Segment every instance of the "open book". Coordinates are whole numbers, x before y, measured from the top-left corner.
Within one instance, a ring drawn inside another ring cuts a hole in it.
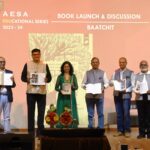
[[[30,84],[33,85],[45,85],[46,84],[45,81],[46,74],[44,73],[30,73]]]
[[[121,81],[115,80],[113,80],[114,88],[116,91],[122,91],[126,90],[126,79],[122,80],[119,80]]]
[[[96,83],[94,84],[87,84],[86,87],[86,93],[97,94],[101,94],[102,93],[101,84],[102,83]]]
[[[146,82],[142,82],[138,81],[137,80],[135,88],[135,92],[142,94],[146,94],[148,90],[148,86]]]
[[[12,82],[11,77],[14,75],[11,73],[0,72],[0,85],[8,86],[12,86],[13,84],[13,80]]]

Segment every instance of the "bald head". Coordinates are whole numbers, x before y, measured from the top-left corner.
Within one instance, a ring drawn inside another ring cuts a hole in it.
[[[99,68],[99,64],[100,64],[99,58],[95,57],[94,56],[91,60],[91,63],[92,69],[98,69]]]
[[[127,59],[125,57],[121,57],[120,59],[119,57],[119,65],[121,70],[124,70],[126,68],[127,64]]]
[[[142,60],[139,65],[139,66],[141,70],[141,72],[145,73],[148,72],[148,62],[146,60]]]
[[[5,69],[5,65],[6,61],[5,63],[5,58],[0,56],[0,70],[4,70]]]

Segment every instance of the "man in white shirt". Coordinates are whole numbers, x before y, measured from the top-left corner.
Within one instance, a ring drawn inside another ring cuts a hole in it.
[[[111,83],[114,84],[114,99],[117,116],[117,133],[113,136],[120,136],[125,135],[125,137],[129,137],[130,135],[130,106],[131,102],[132,86],[133,88],[132,82],[134,78],[134,76],[133,71],[130,70],[126,68],[127,64],[127,60],[125,57],[121,57],[119,60],[119,66],[120,68],[116,70],[112,77]],[[115,81],[121,84],[120,89],[116,89],[114,80]]]
[[[145,138],[147,134],[147,138],[150,138],[150,71],[148,71],[148,62],[146,60],[142,60],[139,65],[141,72],[136,75],[135,80],[134,89],[133,89],[136,94],[137,106],[138,113],[139,129],[139,135],[137,137],[138,139]]]
[[[94,109],[96,105],[98,117],[98,128],[104,128],[104,116],[103,112],[104,102],[104,89],[109,86],[109,81],[106,74],[103,70],[99,69],[99,67],[100,63],[98,58],[97,57],[93,57],[91,61],[91,63],[92,69],[86,72],[84,78],[82,82],[82,86],[85,90],[86,88],[86,94],[85,96],[87,108],[88,114],[88,126],[89,128],[93,128],[94,127],[93,125],[94,119],[93,121],[94,115]],[[89,86],[90,86],[93,88],[88,90]]]
[[[11,103],[12,105],[13,100],[13,96],[12,87],[13,89],[16,85],[15,80],[14,82],[14,77],[12,76],[11,75],[10,80],[12,80],[12,86],[11,84],[9,85],[5,83],[0,84],[0,117],[2,112],[3,112],[3,117],[4,123],[3,121],[4,133],[6,134],[11,132],[10,121]],[[13,75],[13,72],[11,70],[7,70],[5,67],[6,61],[4,57],[0,57],[0,73],[4,76],[5,74],[9,74]],[[4,77],[2,77],[0,80],[3,80],[5,79],[1,79]]]

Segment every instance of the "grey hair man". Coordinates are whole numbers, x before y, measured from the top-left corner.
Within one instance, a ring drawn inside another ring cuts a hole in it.
[[[3,121],[4,119],[3,125],[4,129],[4,133],[10,133],[11,131],[10,123],[10,119],[11,105],[13,101],[13,97],[12,88],[14,88],[16,85],[14,80],[13,73],[11,70],[7,70],[5,67],[6,61],[4,57],[0,57],[0,117],[3,110]],[[5,76],[9,76],[8,79],[9,80],[11,81],[8,83],[5,82],[4,77]]]
[[[145,138],[147,134],[147,138],[150,138],[150,71],[148,69],[149,66],[147,61],[146,60],[142,60],[139,65],[140,71],[136,76],[135,78],[134,91],[136,94],[136,98],[138,114],[139,128],[139,135],[137,137],[138,139],[143,138]]]

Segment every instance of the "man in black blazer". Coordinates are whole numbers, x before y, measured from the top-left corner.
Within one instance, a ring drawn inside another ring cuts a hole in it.
[[[10,123],[10,117],[11,105],[13,101],[13,97],[12,88],[16,86],[13,75],[13,72],[9,70],[5,69],[5,66],[6,62],[4,57],[0,57],[0,81],[1,79],[0,84],[0,117],[3,110],[3,115],[4,121],[3,125],[4,129],[4,133],[9,133],[11,132]],[[3,78],[6,74],[8,75],[9,73],[10,77],[10,83],[6,83],[2,81],[4,81],[4,78]],[[12,80],[12,85],[11,83]]]

